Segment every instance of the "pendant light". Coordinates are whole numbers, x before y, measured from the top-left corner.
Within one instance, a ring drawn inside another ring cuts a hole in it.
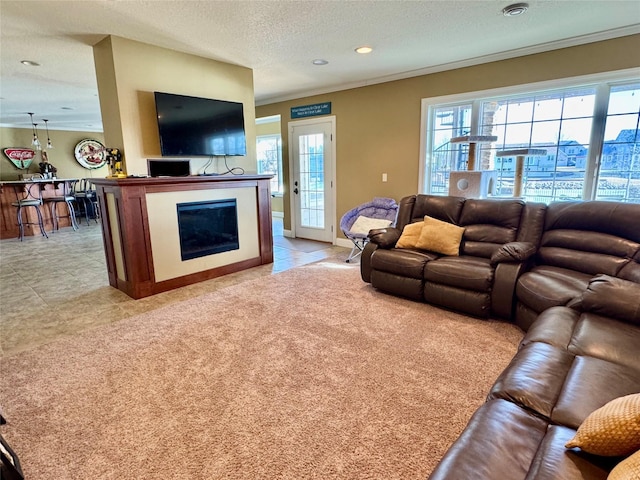
[[[51,141],[48,128],[48,119],[43,119],[43,121],[45,124],[47,136],[47,147],[45,148],[52,149],[54,148],[51,142]]]
[[[33,122],[33,113],[29,112],[28,115],[30,115],[32,126],[33,137],[32,144],[35,148],[37,150],[41,150],[41,145],[39,140],[37,136],[37,124]]]

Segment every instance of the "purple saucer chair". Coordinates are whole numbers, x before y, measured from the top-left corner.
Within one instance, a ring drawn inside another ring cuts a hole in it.
[[[348,263],[359,256],[362,252],[368,240],[368,233],[370,229],[377,228],[382,228],[395,225],[398,206],[395,200],[390,198],[375,197],[372,201],[356,207],[346,212],[342,217],[340,223],[340,227],[344,235],[353,242],[353,247],[346,261]]]

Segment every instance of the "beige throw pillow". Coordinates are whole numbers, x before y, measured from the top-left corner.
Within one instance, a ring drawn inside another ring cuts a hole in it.
[[[607,478],[607,480],[632,480],[640,478],[640,450],[619,463],[610,473]]]
[[[461,242],[464,231],[464,228],[453,224],[435,219],[425,215],[422,229],[416,245],[417,248],[443,254],[443,255],[458,256]]]
[[[415,223],[407,224],[403,229],[402,233],[395,246],[397,248],[415,248],[418,240],[420,236],[424,222],[417,222]]]
[[[565,446],[569,448],[577,447],[586,452],[597,455],[606,456],[626,456],[640,449],[640,393],[616,398],[590,414],[579,427],[574,437]]]

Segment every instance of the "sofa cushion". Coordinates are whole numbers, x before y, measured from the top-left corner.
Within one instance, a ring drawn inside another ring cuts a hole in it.
[[[418,279],[422,280],[425,266],[428,262],[438,257],[438,255],[430,252],[406,249],[393,249],[389,250],[383,249],[377,249],[371,257],[371,266],[374,270],[391,273],[410,278]]]
[[[590,414],[580,426],[572,439],[566,443],[566,448],[578,448],[591,454],[607,456],[627,456],[640,449],[640,394],[633,394],[614,399]]]
[[[431,304],[447,308],[481,318],[488,318],[491,312],[491,296],[489,292],[479,292],[434,282],[424,281],[424,292],[423,296],[425,301]]]
[[[575,434],[575,430],[560,425],[550,425],[532,463],[526,479],[545,480],[571,479],[586,480],[605,479],[613,462],[608,459],[595,457],[580,451],[568,450],[564,447],[565,443]]]
[[[401,275],[375,270],[373,270],[370,277],[371,283],[374,288],[381,290],[387,293],[410,299],[416,301],[424,301],[423,290],[424,283],[422,279],[411,278]]]
[[[606,275],[598,275],[591,280],[587,288],[583,293],[577,305],[584,310],[615,318],[630,323],[640,325],[640,284],[616,278]]]
[[[445,255],[455,256],[459,255],[460,245],[465,229],[444,221],[425,216],[422,223],[423,225],[415,247],[419,249],[439,253]]]
[[[545,343],[533,342],[520,349],[514,357],[507,368],[500,374],[489,393],[489,398],[500,398],[511,401],[527,409],[534,411],[548,419],[552,416],[553,409],[574,361],[574,356],[563,349]]]
[[[565,307],[553,307],[541,313],[528,331],[520,344],[523,346],[533,342],[541,342],[565,349],[570,353],[576,355],[585,355],[628,367],[635,370],[640,371],[640,356],[637,352],[640,344],[640,329],[630,324],[617,320],[588,312],[581,312]]]
[[[424,277],[427,281],[475,291],[484,292],[490,291],[493,283],[494,273],[494,269],[491,265],[489,260],[485,258],[466,256],[461,256],[457,257],[441,257],[428,263],[425,267]]]
[[[520,349],[509,365],[501,374],[490,391],[489,398],[498,398],[507,399],[534,411],[558,424],[577,429],[589,414],[615,398],[637,392],[640,381],[640,371],[632,367],[585,355],[575,355],[562,348],[540,342],[530,342]]]
[[[554,202],[548,206],[545,221],[545,231],[564,229],[600,232],[628,239],[640,244],[640,231],[637,227],[640,222],[640,213],[637,206],[629,203],[598,201],[596,202]]]
[[[460,213],[466,201],[464,197],[447,196],[418,194],[415,198],[411,212],[409,213],[410,217],[406,221],[421,221],[425,215],[453,224],[458,224]]]
[[[592,275],[557,267],[543,265],[535,267],[520,277],[517,284],[516,291],[518,300],[537,312],[541,312],[553,306],[564,305],[581,294],[587,287]]]
[[[450,448],[429,478],[431,480],[455,479],[512,480],[525,480],[527,473],[547,430],[548,422],[506,400],[493,400],[486,403],[475,412],[462,434]]]
[[[577,429],[589,414],[615,398],[638,392],[638,385],[640,385],[640,372],[633,368],[589,356],[576,356],[556,403],[551,418],[553,422]]]

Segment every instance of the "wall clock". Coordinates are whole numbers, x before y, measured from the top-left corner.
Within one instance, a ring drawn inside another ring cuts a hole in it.
[[[74,153],[76,159],[84,168],[91,169],[99,168],[105,165],[107,161],[106,149],[99,141],[91,139],[83,139],[75,146]]]

